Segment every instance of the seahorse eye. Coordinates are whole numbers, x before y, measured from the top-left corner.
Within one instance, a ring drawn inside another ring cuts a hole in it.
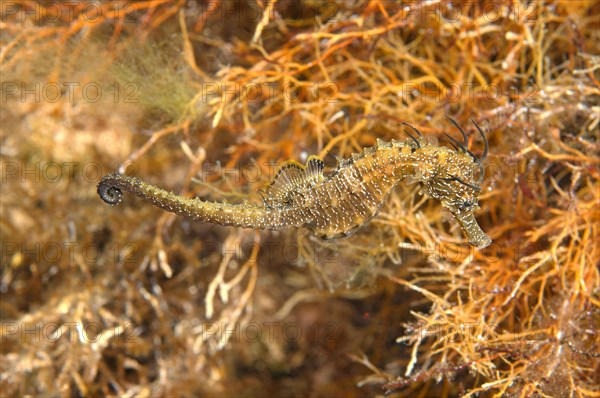
[[[459,207],[462,210],[468,209],[472,207],[474,203],[470,200],[464,200]]]

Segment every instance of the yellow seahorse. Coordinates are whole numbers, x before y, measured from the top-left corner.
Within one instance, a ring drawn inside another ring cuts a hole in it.
[[[404,141],[394,140],[390,142],[378,141],[374,147],[367,148],[343,161],[329,174],[323,174],[324,162],[317,156],[311,156],[304,166],[292,160],[282,163],[274,178],[263,192],[263,204],[237,204],[219,203],[187,198],[146,183],[137,178],[116,173],[104,176],[98,185],[98,193],[105,202],[115,205],[120,203],[123,189],[165,210],[196,220],[223,225],[257,229],[307,228],[326,240],[350,236],[376,216],[389,193],[397,183],[408,178],[421,184],[421,192],[430,197],[441,201],[442,205],[449,209],[468,237],[469,243],[479,248],[487,247],[492,241],[480,228],[473,214],[478,208],[478,197],[483,176],[482,162],[488,153],[488,142],[480,127],[473,121],[485,144],[484,152],[479,159],[467,147],[467,135],[453,119],[448,118],[460,131],[464,139],[463,144],[448,136],[456,150],[427,143],[419,130],[404,122],[418,134],[418,138],[408,134],[411,139]],[[474,178],[479,170],[479,179]]]

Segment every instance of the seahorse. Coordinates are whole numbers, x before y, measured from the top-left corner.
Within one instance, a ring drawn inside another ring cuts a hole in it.
[[[452,214],[466,235],[470,244],[478,248],[485,248],[492,241],[481,229],[473,215],[478,208],[478,199],[484,174],[482,164],[488,152],[488,142],[482,130],[476,122],[472,120],[482,138],[485,145],[483,153],[478,159],[468,148],[467,135],[455,120],[446,117],[460,132],[464,140],[464,144],[445,133],[454,149],[428,143],[421,132],[408,123],[401,123],[416,132],[417,137],[405,130],[410,139],[385,142],[377,138],[377,144],[340,162],[332,172],[324,174],[324,161],[318,156],[310,156],[304,165],[292,160],[282,163],[271,182],[261,192],[263,203],[253,204],[245,202],[240,204],[220,203],[181,196],[147,183],[135,177],[114,173],[102,177],[98,185],[98,194],[107,204],[116,205],[122,201],[122,190],[127,191],[167,211],[199,221],[244,228],[277,230],[294,227],[307,229],[324,239],[333,239],[351,236],[367,224],[377,215],[390,192],[401,181],[421,184],[420,193],[437,200]]]

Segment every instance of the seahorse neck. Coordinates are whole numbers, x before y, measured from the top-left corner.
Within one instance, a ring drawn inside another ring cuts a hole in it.
[[[421,176],[421,163],[430,161],[425,147],[416,147],[405,141],[395,141],[387,142],[379,141],[375,147],[369,148],[349,159],[363,174],[371,174],[371,178],[382,179],[384,182],[390,180],[390,185],[385,188],[389,189],[401,180],[405,178],[409,178],[419,180]],[[428,144],[423,143],[424,146]]]

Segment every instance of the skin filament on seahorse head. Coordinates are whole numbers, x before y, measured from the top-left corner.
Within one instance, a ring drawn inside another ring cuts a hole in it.
[[[341,161],[331,173],[323,174],[324,162],[317,156],[310,156],[305,166],[292,160],[282,163],[274,178],[261,193],[264,202],[260,204],[243,203],[239,204],[219,203],[187,198],[162,189],[131,176],[115,173],[104,176],[98,185],[98,194],[107,204],[116,205],[122,201],[122,191],[127,191],[167,211],[196,220],[222,225],[258,229],[306,228],[324,239],[332,239],[350,236],[363,227],[375,216],[396,184],[408,178],[421,184],[421,192],[437,200],[450,211],[466,235],[471,245],[480,248],[488,246],[492,240],[481,230],[473,214],[478,208],[478,198],[484,173],[482,163],[488,153],[488,142],[480,127],[473,121],[485,144],[484,153],[478,159],[467,147],[467,135],[453,119],[448,118],[460,131],[464,140],[463,144],[448,135],[455,149],[429,144],[417,129],[406,123],[419,137],[412,136],[407,130],[410,139],[405,141],[394,140],[390,142],[378,140],[376,145]]]

